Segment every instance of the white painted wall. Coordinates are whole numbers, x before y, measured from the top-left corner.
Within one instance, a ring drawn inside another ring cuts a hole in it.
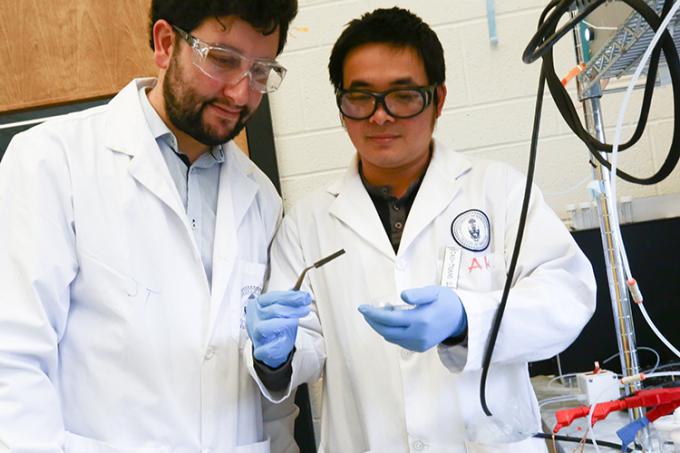
[[[489,44],[485,0],[300,0],[300,12],[292,27],[287,48],[279,59],[289,70],[283,86],[271,96],[273,122],[284,200],[288,206],[313,189],[323,186],[342,173],[354,151],[340,123],[326,69],[332,45],[348,21],[377,7],[402,6],[416,13],[432,26],[441,40],[446,52],[448,99],[434,135],[460,152],[505,161],[524,172],[528,155],[539,63],[529,66],[522,63],[521,53],[535,29],[539,15],[548,0],[496,0],[499,46]],[[591,200],[585,187],[591,172],[585,148],[568,129],[548,95],[544,107],[536,180],[554,210],[564,217],[566,204]],[[672,91],[668,86],[656,90],[648,132],[640,144],[622,154],[621,167],[638,175],[649,175],[660,166],[671,138]],[[623,183],[619,185],[620,195],[639,197],[680,192],[680,180],[677,169],[669,180],[652,187],[633,186]],[[572,38],[566,36],[556,47],[556,66],[559,74],[566,74],[575,62]],[[608,93],[603,100],[603,110],[611,141],[621,95]],[[627,117],[636,120],[642,93],[640,89]]]

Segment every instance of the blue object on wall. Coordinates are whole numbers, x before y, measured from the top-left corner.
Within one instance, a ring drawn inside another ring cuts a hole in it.
[[[487,15],[488,27],[489,39],[492,45],[494,46],[498,45],[498,40],[496,23],[495,0],[487,0]]]

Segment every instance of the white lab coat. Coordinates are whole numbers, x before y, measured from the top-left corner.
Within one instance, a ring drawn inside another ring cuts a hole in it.
[[[108,105],[48,122],[14,138],[0,166],[0,451],[90,453],[182,453],[211,452],[266,453],[271,451],[294,452],[289,433],[294,413],[284,413],[282,419],[268,422],[267,404],[264,424],[260,395],[243,362],[246,334],[242,326],[243,305],[249,295],[263,286],[270,242],[281,215],[280,200],[271,182],[230,142],[226,147],[226,160],[221,169],[214,246],[212,291],[208,283],[187,215],[156,143],[147,126],[138,98],[138,87],[150,79],[130,82]]]
[[[530,384],[527,362],[553,357],[575,339],[595,309],[595,284],[590,264],[537,190],[533,195],[521,254],[487,383],[487,400],[495,418],[488,420],[479,404],[479,385],[484,347],[500,299],[516,233],[525,178],[504,164],[469,159],[436,143],[430,164],[409,215],[396,257],[373,205],[358,175],[356,160],[340,181],[298,203],[285,218],[272,248],[270,289],[290,287],[300,269],[343,247],[347,254],[308,274],[306,289],[312,292],[326,345],[320,451],[328,453],[349,452],[393,453],[423,451],[430,453],[516,453],[545,452],[545,442],[533,438],[510,444],[540,430],[537,401]],[[370,328],[356,308],[361,304],[396,302],[404,289],[440,283],[444,247],[459,247],[451,233],[452,222],[459,214],[472,209],[482,210],[490,220],[490,244],[486,250],[475,252],[463,249],[456,291],[464,304],[468,319],[467,345],[434,348],[424,353],[414,353],[387,342]],[[305,336],[319,334],[304,328],[300,331],[296,354],[311,356]],[[312,366],[322,358],[320,349]]]

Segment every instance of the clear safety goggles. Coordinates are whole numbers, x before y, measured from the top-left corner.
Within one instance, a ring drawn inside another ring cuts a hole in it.
[[[173,29],[190,45],[193,51],[193,64],[201,70],[204,74],[213,79],[230,85],[234,85],[241,81],[245,76],[249,77],[249,85],[252,90],[264,93],[270,93],[278,89],[286,74],[286,69],[275,61],[250,58],[233,49],[210,45],[178,27],[173,25]]]
[[[436,85],[403,88],[399,87],[378,93],[365,90],[353,90],[337,89],[336,94],[336,102],[342,114],[350,119],[361,120],[370,118],[377,110],[378,106],[382,106],[386,113],[393,117],[402,119],[411,118],[423,112],[432,102]]]

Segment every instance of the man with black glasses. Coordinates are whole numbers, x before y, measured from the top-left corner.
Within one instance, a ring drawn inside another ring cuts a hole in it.
[[[260,103],[263,94],[277,90],[286,72],[276,60],[286,41],[288,26],[297,13],[297,0],[155,0],[151,2],[150,42],[159,77],[132,81],[108,105],[51,121],[15,136],[0,166],[0,451],[116,453],[209,452],[266,453],[298,451],[290,436],[294,412],[271,413],[272,405],[263,408],[258,387],[242,356],[249,356],[243,307],[261,291],[267,266],[269,246],[281,215],[281,202],[272,184],[232,142]]]
[[[328,67],[344,126],[356,150],[356,157],[341,180],[299,202],[285,218],[272,247],[271,291],[249,304],[248,313],[269,313],[279,297],[275,290],[290,288],[300,270],[340,248],[347,253],[309,274],[304,287],[314,298],[311,316],[320,322],[326,345],[321,426],[321,451],[332,452],[524,453],[546,451],[544,441],[528,438],[540,429],[538,406],[528,377],[527,362],[552,357],[574,340],[595,309],[595,285],[591,267],[555,214],[535,190],[527,220],[526,235],[488,378],[487,398],[493,417],[484,415],[479,400],[480,368],[490,328],[498,307],[517,230],[525,179],[506,165],[468,157],[449,149],[431,136],[447,97],[443,49],[435,33],[415,15],[400,8],[375,10],[351,22],[334,45]],[[322,350],[309,349],[307,339],[319,334],[307,318],[298,331],[292,362],[292,384],[296,385],[296,372],[322,364]],[[254,316],[251,331],[256,333],[260,316]]]

